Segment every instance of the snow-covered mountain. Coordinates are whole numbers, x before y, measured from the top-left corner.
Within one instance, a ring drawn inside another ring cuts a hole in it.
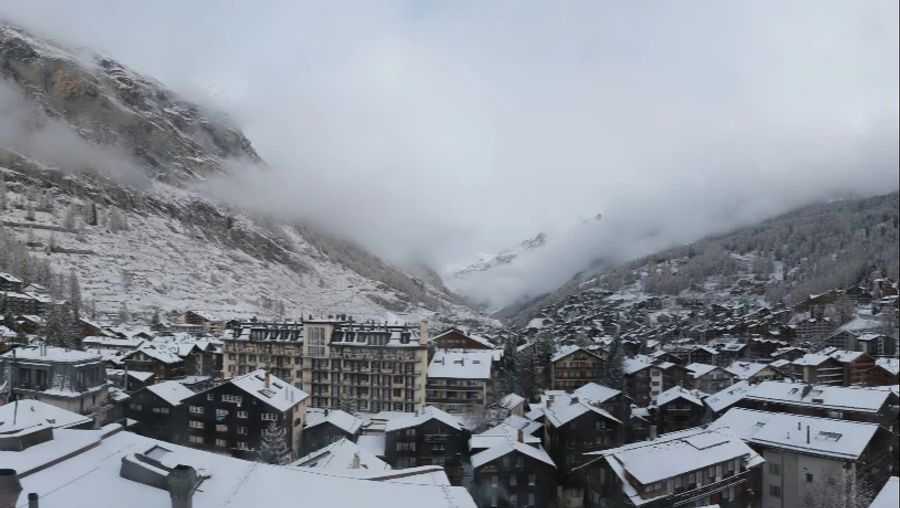
[[[101,314],[119,312],[124,302],[133,315],[196,309],[224,316],[333,314],[346,313],[362,319],[483,319],[460,302],[436,281],[413,277],[355,246],[304,223],[273,219],[219,202],[194,190],[206,178],[241,171],[265,171],[265,165],[248,140],[226,117],[185,100],[161,84],[103,56],[81,49],[70,49],[6,24],[0,26],[0,241],[27,243],[31,258],[0,252],[0,267],[37,280],[36,263],[48,263],[59,273],[78,272],[84,297]]]

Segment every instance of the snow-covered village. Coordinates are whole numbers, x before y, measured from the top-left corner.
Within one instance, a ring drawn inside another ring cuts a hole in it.
[[[387,508],[887,508],[900,506],[900,8],[893,1],[699,2],[482,3],[417,1],[224,3],[213,2],[0,1],[0,508],[382,507]]]

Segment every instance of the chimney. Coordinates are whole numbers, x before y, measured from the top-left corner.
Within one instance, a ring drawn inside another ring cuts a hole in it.
[[[517,441],[520,443],[524,443],[524,432],[522,429],[518,429],[517,432]]]
[[[269,388],[270,386],[270,373],[268,372],[266,372],[264,378],[264,386],[265,388]]]
[[[798,430],[802,430],[802,424],[799,420],[798,423]]]
[[[810,427],[808,424],[806,430],[807,430],[806,435],[806,443],[809,444],[810,442]]]
[[[352,462],[351,469],[360,469],[361,466],[360,461],[359,453],[355,452],[353,456]]]
[[[547,400],[546,402],[546,406],[547,408],[551,408],[553,404],[554,400],[554,396],[552,395],[550,395]]]
[[[39,497],[37,493],[29,493],[28,496],[28,508],[39,508]]]
[[[577,396],[573,396],[570,400],[570,405],[578,404],[579,400]]]
[[[171,470],[166,478],[166,485],[170,495],[172,508],[192,508],[192,498],[195,490],[199,482],[196,471],[193,467],[180,464]]]
[[[427,322],[424,320],[420,322],[419,329],[419,341],[421,345],[427,345],[429,341],[429,335],[427,326]]]
[[[657,437],[657,426],[655,425],[650,425],[649,430],[649,439],[654,441]]]
[[[17,472],[15,469],[0,469],[0,508],[15,508],[22,489]]]

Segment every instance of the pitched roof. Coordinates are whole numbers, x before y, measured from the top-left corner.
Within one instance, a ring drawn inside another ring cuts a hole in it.
[[[391,466],[366,449],[347,439],[342,438],[289,464],[288,467],[300,467],[330,469],[363,469],[377,471],[391,470]],[[358,467],[354,467],[354,462],[358,460]]]
[[[405,417],[390,420],[385,427],[385,432],[390,432],[411,427],[415,427],[433,419],[437,420],[457,430],[465,430],[462,420],[443,411],[433,406],[426,406],[422,411],[417,414],[410,414]]]
[[[232,379],[228,382],[260,400],[283,412],[305,400],[309,396],[302,390],[297,388],[275,376],[269,374],[269,387],[265,386],[266,371],[262,368],[250,373]]]
[[[428,378],[475,379],[487,380],[491,378],[491,369],[494,358],[493,350],[455,350],[437,349],[428,367]]]
[[[556,465],[544,449],[519,442],[514,439],[507,438],[499,441],[494,446],[476,454],[471,457],[471,464],[473,468],[478,468],[492,461],[512,453],[519,453],[544,463],[555,468]]]
[[[519,395],[514,393],[510,393],[502,398],[499,404],[502,407],[506,409],[511,409],[517,406],[526,402],[525,398]]]
[[[743,381],[756,375],[769,366],[768,364],[762,363],[736,361],[724,369]]]
[[[307,416],[306,429],[311,428],[323,423],[329,423],[342,430],[350,434],[355,434],[359,431],[363,424],[363,420],[342,410],[316,409],[310,408],[307,412]]]
[[[866,412],[877,412],[893,394],[889,391],[881,390],[863,387],[851,387],[816,385],[778,381],[766,381],[757,385],[746,395],[748,399],[771,402],[779,402],[790,405],[811,406]]]
[[[581,416],[589,412],[593,412],[618,423],[623,423],[608,412],[585,401],[573,399],[567,403],[563,402],[555,403],[544,409],[544,413],[548,421],[555,427],[560,427]]]
[[[753,387],[746,381],[743,380],[714,394],[705,397],[703,401],[712,411],[717,413],[729,407],[744,398],[750,391]]]
[[[702,407],[704,403],[692,392],[679,386],[675,386],[656,395],[656,406],[662,406],[671,402],[677,399],[682,399]]]
[[[148,386],[145,388],[164,400],[172,406],[177,406],[185,399],[196,393],[177,381],[165,381],[163,382]]]
[[[784,413],[779,413],[739,408],[733,408],[711,424],[710,428],[730,433],[746,441],[754,444],[844,460],[858,460],[880,427],[875,423],[831,419]]]
[[[3,354],[2,358],[11,359],[14,357],[19,360],[62,362],[75,363],[101,361],[101,357],[93,353],[71,349],[52,346],[38,345],[29,345],[16,348]]]
[[[594,382],[590,382],[574,390],[573,394],[583,400],[596,404],[601,404],[623,393],[619,390],[604,386]]]
[[[20,399],[0,406],[0,434],[10,435],[22,431],[30,431],[38,427],[67,428],[92,423],[92,417],[85,416],[33,399]]]
[[[896,476],[891,476],[870,505],[869,508],[896,508],[900,503],[900,479]]]

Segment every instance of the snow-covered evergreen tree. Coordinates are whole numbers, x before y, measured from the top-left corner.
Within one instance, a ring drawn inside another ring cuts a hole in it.
[[[283,427],[278,426],[275,421],[271,421],[268,426],[263,429],[261,433],[260,447],[258,451],[258,461],[265,462],[271,464],[282,464],[290,460],[290,451],[287,444],[286,431]]]
[[[620,338],[616,337],[612,342],[604,366],[602,377],[602,384],[610,388],[624,391],[626,387],[624,363],[625,353]]]
[[[71,307],[74,319],[80,319],[82,301],[80,283],[76,272],[73,267],[70,271],[68,281],[69,299],[69,303]]]

